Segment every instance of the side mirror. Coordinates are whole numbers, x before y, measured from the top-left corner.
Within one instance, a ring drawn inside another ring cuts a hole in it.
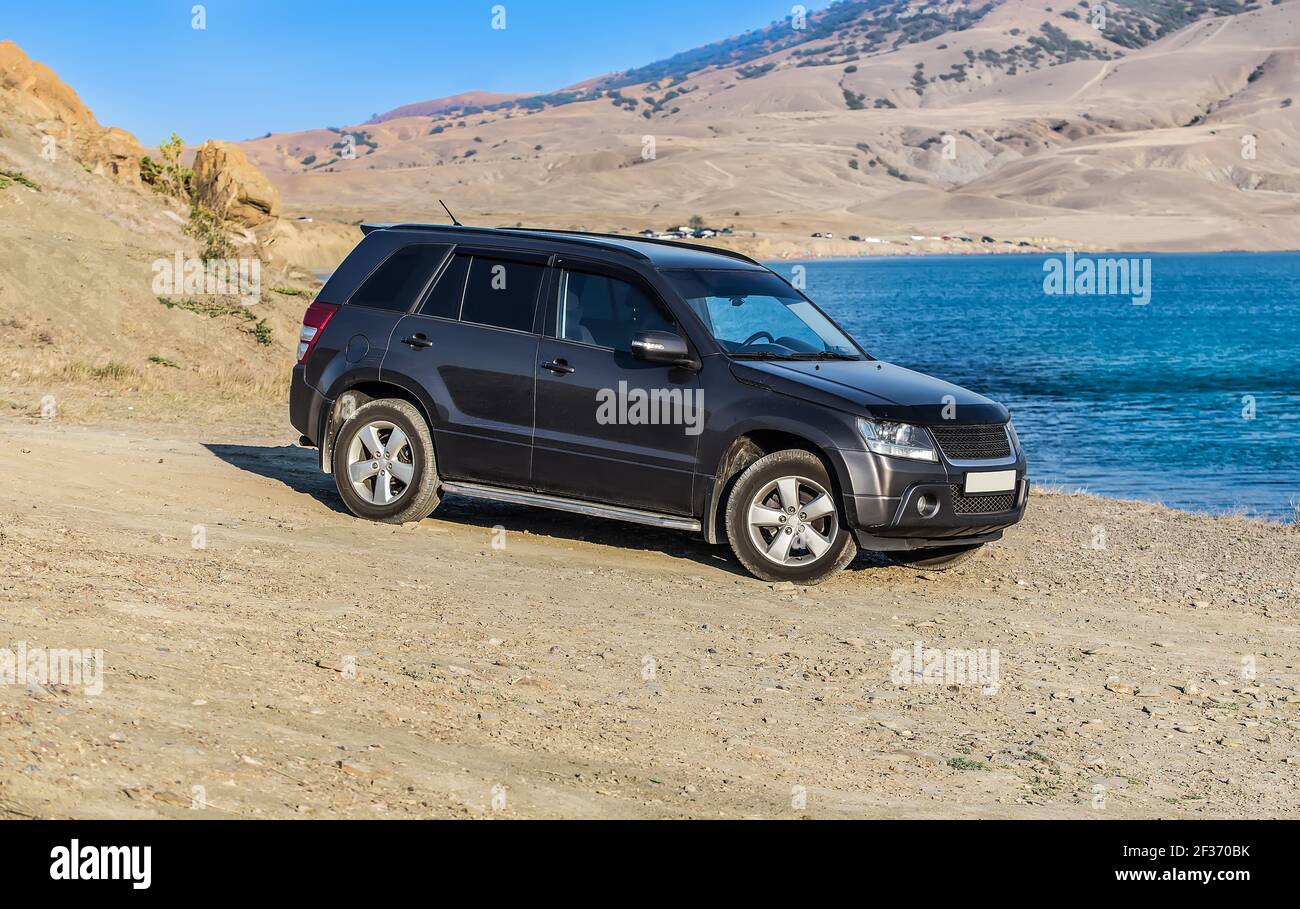
[[[698,366],[690,351],[685,339],[675,333],[658,331],[643,331],[633,334],[630,343],[630,350],[633,357],[644,362],[693,368]]]

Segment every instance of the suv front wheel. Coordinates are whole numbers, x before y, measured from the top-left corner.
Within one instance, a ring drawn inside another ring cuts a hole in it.
[[[734,484],[726,508],[726,532],[735,555],[747,570],[765,581],[815,585],[835,575],[851,561],[858,550],[849,530],[844,526],[827,471],[821,460],[809,451],[791,449],[767,455],[748,467]]]
[[[348,509],[356,516],[379,522],[398,524],[420,521],[429,516],[439,504],[439,482],[430,430],[417,408],[402,399],[381,399],[367,403],[356,410],[340,430],[333,449],[333,472],[338,491]]]

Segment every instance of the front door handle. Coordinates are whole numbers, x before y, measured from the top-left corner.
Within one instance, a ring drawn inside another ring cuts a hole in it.
[[[417,334],[402,340],[402,343],[407,345],[415,349],[424,349],[431,348],[435,342],[430,340],[423,334]]]
[[[543,368],[562,375],[572,374],[576,371],[574,367],[568,365],[564,358],[551,361],[540,364]]]

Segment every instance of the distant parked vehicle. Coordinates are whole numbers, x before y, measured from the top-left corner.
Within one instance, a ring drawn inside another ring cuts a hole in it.
[[[799,290],[746,255],[687,244],[574,232],[411,225],[363,226],[365,237],[329,279],[305,314],[290,392],[290,417],[304,445],[319,447],[321,470],[333,474],[341,501],[358,517],[389,523],[420,521],[450,493],[699,533],[708,543],[728,542],[740,563],[759,579],[814,585],[836,574],[862,547],[914,567],[938,570],[964,560],[1022,518],[1029,490],[1026,461],[1005,407],[963,388],[873,358]]]

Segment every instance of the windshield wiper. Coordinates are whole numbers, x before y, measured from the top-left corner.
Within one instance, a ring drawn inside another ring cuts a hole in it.
[[[814,353],[804,353],[791,355],[790,359],[807,360],[851,360],[855,361],[861,359],[860,355],[834,351],[823,351]]]
[[[733,358],[740,359],[786,360],[793,359],[793,355],[775,353],[766,351],[757,351],[753,352],[730,353]]]

